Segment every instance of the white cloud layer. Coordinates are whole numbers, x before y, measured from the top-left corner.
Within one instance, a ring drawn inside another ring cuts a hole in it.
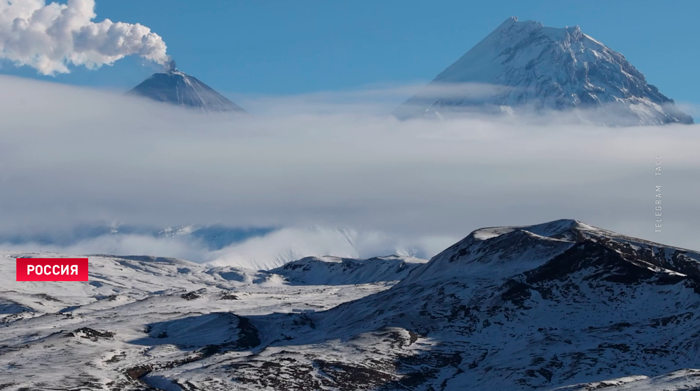
[[[0,76],[0,116],[4,119],[0,144],[0,232],[18,235],[69,228],[79,224],[118,222],[163,226],[218,223],[241,227],[285,227],[280,231],[210,254],[194,244],[141,244],[133,238],[101,247],[117,253],[155,251],[201,261],[225,259],[237,264],[248,257],[258,264],[284,258],[285,252],[370,256],[393,250],[431,255],[475,229],[486,226],[533,224],[561,218],[573,218],[621,233],[685,247],[700,248],[700,204],[696,201],[700,190],[700,126],[608,128],[573,124],[567,116],[551,115],[530,121],[466,118],[442,121],[401,121],[354,107],[371,107],[371,101],[350,103],[332,112],[321,113],[307,101],[297,104],[298,111],[234,119],[198,114],[134,98],[28,80]],[[662,185],[663,232],[654,233],[655,185]],[[662,155],[662,177],[654,176],[656,155]],[[333,227],[330,231],[296,227]]]
[[[453,237],[421,237],[411,238],[403,236],[393,236],[382,232],[374,231],[359,232],[348,229],[331,229],[320,227],[301,228],[292,227],[282,229],[263,236],[254,238],[207,254],[208,261],[214,265],[228,265],[261,270],[267,270],[304,257],[331,255],[350,258],[368,258],[376,256],[396,254],[423,257],[428,258],[452,244],[459,238]]]
[[[11,61],[16,65],[33,67],[40,73],[46,75],[69,72],[69,65],[84,66],[93,69],[116,61],[130,55],[138,55],[146,59],[165,65],[169,59],[166,53],[166,45],[162,38],[147,27],[140,24],[113,22],[108,19],[98,22],[93,21],[96,17],[94,0],[68,0],[67,5],[54,2],[48,4],[43,0],[0,0],[0,58]]]
[[[142,234],[105,234],[95,237],[85,238],[74,243],[50,244],[38,242],[25,242],[20,244],[0,243],[0,248],[7,250],[80,254],[139,255],[150,255],[179,258],[201,263],[209,263],[216,266],[231,266],[257,270],[268,270],[305,257],[332,255],[342,257],[363,259],[381,255],[397,254],[427,258],[448,247],[460,238],[454,237],[417,237],[395,236],[375,231],[359,232],[347,229],[335,229],[320,227],[286,227],[264,235],[250,238],[218,250],[211,250],[206,244],[205,240],[186,235],[166,237],[158,237]]]

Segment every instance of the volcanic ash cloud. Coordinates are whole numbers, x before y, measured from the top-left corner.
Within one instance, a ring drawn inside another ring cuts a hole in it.
[[[110,65],[126,56],[137,55],[165,66],[171,60],[166,53],[166,44],[160,36],[141,24],[135,24],[116,22],[106,19],[97,23],[93,21],[96,17],[94,0],[69,0],[67,4],[51,3],[47,4],[42,0],[23,0],[14,2],[0,1],[0,59],[8,60],[19,66],[30,66],[45,75],[53,75],[57,73],[70,73],[69,65],[84,66],[94,70],[106,64]]]

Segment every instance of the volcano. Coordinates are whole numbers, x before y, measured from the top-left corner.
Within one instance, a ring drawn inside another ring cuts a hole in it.
[[[430,115],[440,117],[452,113],[540,113],[556,111],[575,111],[592,122],[604,125],[657,125],[674,123],[693,124],[693,119],[675,106],[674,101],[661,93],[657,87],[647,83],[645,76],[626,60],[624,56],[584,33],[579,26],[559,28],[546,27],[541,23],[533,21],[518,21],[516,17],[511,17],[454,63],[442,72],[421,92],[407,101],[395,113],[400,119]]]
[[[128,92],[127,95],[141,96],[154,100],[195,109],[210,113],[223,112],[246,113],[246,111],[207,85],[196,78],[180,71],[176,67],[172,61],[167,71],[156,73]]]

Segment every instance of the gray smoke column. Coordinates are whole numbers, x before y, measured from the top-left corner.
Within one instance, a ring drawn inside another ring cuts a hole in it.
[[[114,22],[108,19],[95,23],[95,0],[68,0],[67,4],[52,3],[48,4],[43,0],[0,0],[0,58],[11,61],[18,66],[31,66],[44,75],[70,72],[68,65],[84,66],[90,69],[95,69],[106,64],[111,65],[116,61],[130,55],[137,55],[165,66],[170,60],[166,53],[166,44],[160,36],[141,24]]]

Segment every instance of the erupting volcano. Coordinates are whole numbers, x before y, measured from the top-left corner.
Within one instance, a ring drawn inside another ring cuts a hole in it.
[[[131,90],[126,94],[146,97],[158,101],[197,109],[207,112],[231,112],[246,113],[246,111],[196,78],[177,70],[175,62],[170,60],[164,72],[156,73]]]

